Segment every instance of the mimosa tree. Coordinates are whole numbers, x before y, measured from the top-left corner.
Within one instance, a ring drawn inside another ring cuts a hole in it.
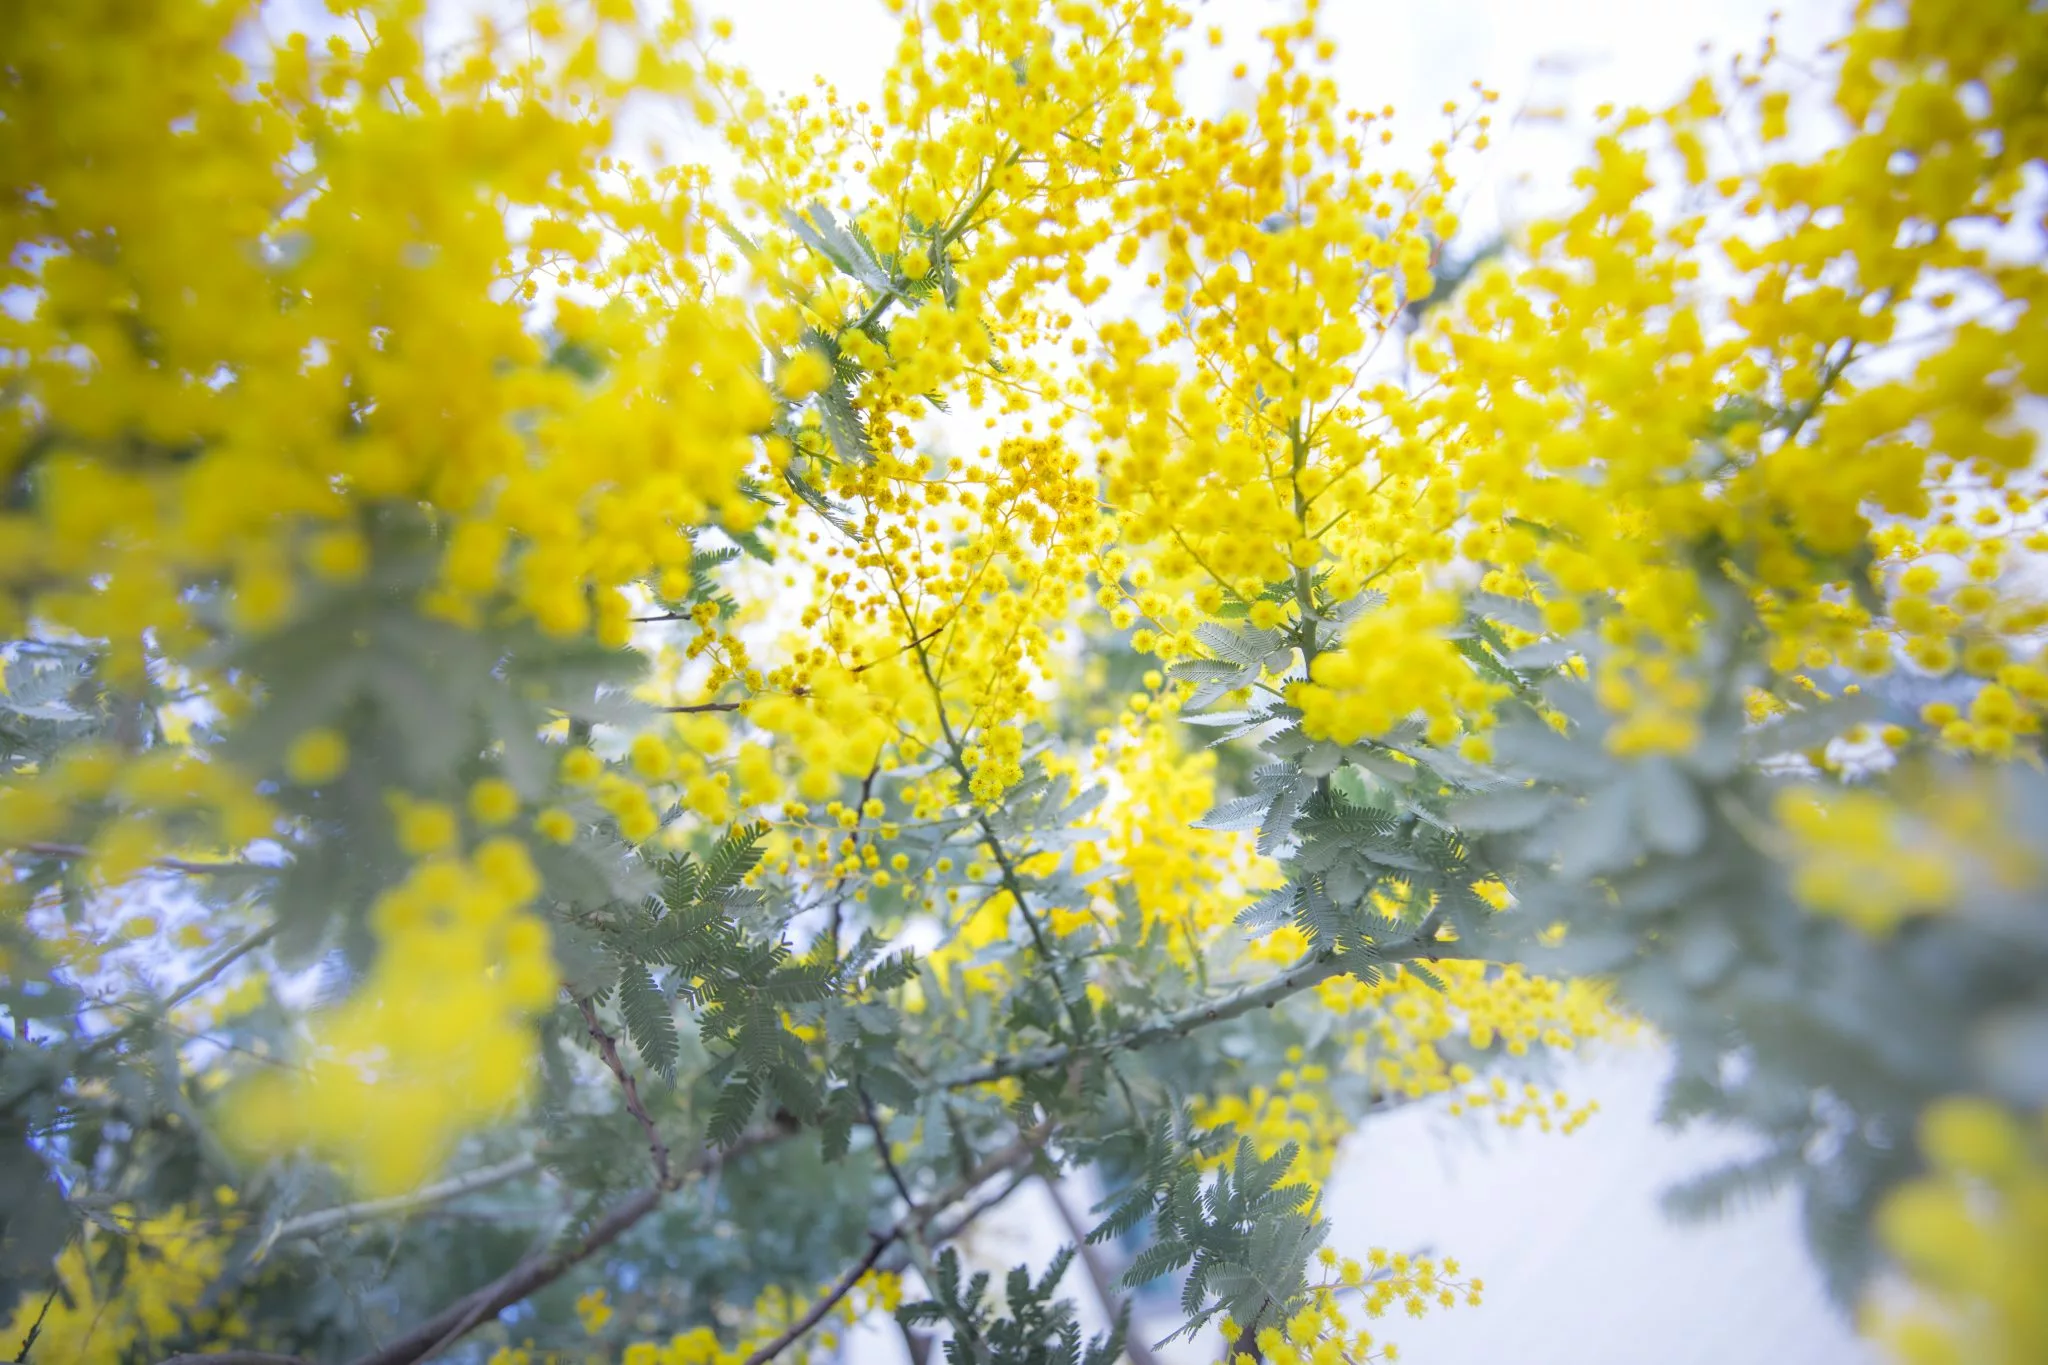
[[[2048,14],[2020,0],[1864,0],[1825,54],[1738,60],[1659,109],[1608,110],[1564,213],[1484,243],[1460,225],[1456,174],[1488,156],[1490,92],[1447,106],[1435,145],[1403,149],[1307,9],[1259,37],[1227,115],[1190,108],[1183,59],[1226,36],[1167,0],[896,0],[902,42],[875,107],[819,91],[773,100],[723,56],[724,24],[607,0],[474,19],[401,0],[300,9],[241,0],[70,0],[0,14],[0,636],[0,1011],[0,1304],[18,1360],[766,1361],[830,1349],[848,1321],[891,1310],[912,1356],[978,1365],[1151,1359],[1127,1294],[1169,1275],[1201,1349],[1263,1362],[1392,1360],[1381,1314],[1480,1301],[1482,1282],[1448,1256],[1331,1254],[1318,1192],[1347,1133],[1377,1109],[1429,1102],[1490,1122],[1575,1128],[1592,1108],[1552,1087],[1558,1053],[1645,1027],[1673,1049],[1666,1115],[1739,1125],[1757,1154],[1673,1192],[1682,1211],[1789,1184],[1834,1294],[1908,1361],[2037,1361],[2048,1348],[2048,974],[2040,399],[2048,387]],[[960,1256],[979,1221],[1030,1180],[1065,1191],[1071,1250],[994,1284]],[[1117,1326],[1084,1340],[1075,1295]]]

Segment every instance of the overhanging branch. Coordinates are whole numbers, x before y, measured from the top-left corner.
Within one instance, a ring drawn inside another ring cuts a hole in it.
[[[742,1365],[766,1365],[815,1327],[867,1275],[890,1247],[915,1237],[945,1209],[967,1197],[988,1180],[1032,1161],[1052,1133],[1051,1125],[1041,1125],[1020,1135],[1016,1140],[928,1200],[913,1205],[886,1231],[870,1234],[870,1247],[793,1324],[750,1354]]]
[[[634,1193],[598,1220],[584,1235],[552,1251],[525,1260],[489,1284],[462,1297],[376,1351],[358,1358],[352,1365],[409,1365],[424,1360],[513,1304],[519,1303],[606,1247],[656,1209],[669,1190],[657,1184]],[[751,1131],[722,1150],[703,1152],[686,1166],[681,1175],[708,1173],[734,1158],[780,1141],[796,1130],[788,1125]]]
[[[419,1188],[409,1193],[319,1209],[279,1223],[274,1239],[316,1235],[336,1227],[436,1205],[502,1184],[539,1169],[539,1159],[530,1153],[488,1166],[482,1167]]]
[[[1369,954],[1328,954],[1306,959],[1272,979],[1082,1045],[1062,1044],[1023,1051],[982,1064],[942,1074],[934,1079],[942,1088],[961,1089],[1063,1065],[1089,1055],[1141,1049],[1278,1003],[1338,976],[1389,963],[1463,956],[1456,943],[1437,939],[1438,920],[1433,914],[1408,938],[1377,948]]]
[[[671,1166],[671,1153],[655,1122],[645,1107],[635,1079],[625,1066],[620,1056],[615,1038],[602,1027],[591,999],[578,998],[576,1004],[586,1024],[588,1033],[620,1086],[627,1109],[641,1127],[646,1137],[658,1188],[673,1189],[677,1181]]]

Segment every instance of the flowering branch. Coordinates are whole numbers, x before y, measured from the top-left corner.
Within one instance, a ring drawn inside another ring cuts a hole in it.
[[[870,1234],[870,1244],[866,1252],[802,1314],[782,1332],[749,1355],[743,1365],[764,1365],[816,1326],[873,1268],[883,1253],[900,1235],[895,1227],[885,1234]]]
[[[1408,960],[1462,956],[1453,942],[1436,938],[1439,918],[1432,914],[1410,937],[1375,949],[1369,954],[1326,954],[1307,959],[1270,980],[1170,1014],[1085,1045],[1065,1044],[1028,1050],[939,1076],[939,1084],[948,1089],[962,1089],[1061,1065],[1088,1054],[1141,1049],[1278,1003],[1335,977],[1349,974],[1361,967]]]

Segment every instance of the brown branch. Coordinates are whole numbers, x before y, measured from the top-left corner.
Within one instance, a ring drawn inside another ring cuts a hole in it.
[[[929,1365],[934,1339],[933,1334],[917,1331],[899,1322],[898,1326],[904,1342],[910,1365]]]
[[[249,1350],[231,1350],[214,1353],[180,1354],[166,1358],[160,1365],[312,1365],[305,1357]]]
[[[910,1238],[929,1224],[943,1210],[960,1201],[990,1179],[1034,1157],[1052,1133],[1052,1125],[1043,1124],[1027,1132],[923,1204],[913,1204],[886,1232],[870,1233],[870,1247],[796,1322],[750,1354],[742,1365],[765,1365],[805,1335],[851,1292],[891,1246]],[[907,1189],[889,1161],[896,1185],[908,1198]]]
[[[881,663],[920,647],[942,633],[952,623],[950,618],[913,639],[910,643],[889,653],[847,669],[850,674],[857,675]]]
[[[170,857],[162,857],[150,860],[149,866],[168,871],[192,875],[219,875],[243,872],[282,872],[284,867],[241,861],[201,861]],[[40,856],[76,860],[91,857],[91,850],[83,845],[62,842],[30,841],[17,846],[17,850]]]
[[[1057,1179],[1048,1174],[1042,1177],[1042,1182],[1057,1214],[1075,1241],[1079,1259],[1108,1321],[1115,1323],[1129,1311],[1129,1304],[1116,1292],[1114,1280],[1097,1247],[1088,1240],[1088,1234],[1074,1210],[1062,1193]],[[1159,1365],[1156,1356],[1139,1338],[1126,1332],[1124,1351],[1132,1365]]]
[[[1273,1304],[1269,1297],[1261,1305],[1252,1318],[1239,1333],[1226,1355],[1224,1365],[1235,1365],[1241,1357],[1247,1358],[1255,1365],[1264,1365],[1265,1358],[1256,1338],[1260,1321]]]
[[[748,1356],[742,1365],[764,1365],[816,1326],[872,1269],[883,1253],[902,1234],[897,1227],[884,1234],[870,1234],[869,1249],[790,1326]]]
[[[621,1060],[616,1041],[600,1024],[593,1003],[588,999],[578,999],[576,1003],[586,1023],[589,1035],[597,1045],[602,1058],[619,1083],[627,1109],[641,1126],[647,1139],[658,1188],[665,1192],[674,1188],[677,1182],[671,1164],[671,1153],[640,1096],[636,1082]]]
[[[1012,1176],[1008,1183],[965,1208],[952,1218],[934,1226],[928,1239],[934,1244],[943,1244],[954,1240],[981,1217],[1016,1193],[1029,1177],[1029,1169],[1015,1169],[1023,1164],[1021,1159],[1013,1165]]]
[[[653,709],[659,712],[670,714],[690,714],[720,712],[734,712],[740,710],[744,704],[739,702],[707,702],[705,703],[660,706]]]
[[[1429,961],[1470,956],[1455,942],[1436,938],[1440,918],[1432,914],[1410,937],[1374,948],[1370,953],[1324,954],[1304,959],[1276,977],[1096,1040],[1031,1049],[935,1077],[938,1084],[949,1089],[961,1089],[1069,1063],[1089,1055],[1141,1049],[1278,1003],[1336,977],[1351,974],[1355,969],[1419,959]]]
[[[445,1348],[480,1323],[531,1295],[606,1247],[654,1210],[668,1191],[656,1185],[634,1193],[597,1221],[582,1237],[551,1252],[528,1258],[494,1281],[464,1296],[376,1351],[357,1358],[352,1365],[412,1365]],[[746,1133],[725,1149],[701,1153],[684,1171],[684,1175],[706,1173],[739,1156],[784,1139],[797,1130],[791,1124]]]

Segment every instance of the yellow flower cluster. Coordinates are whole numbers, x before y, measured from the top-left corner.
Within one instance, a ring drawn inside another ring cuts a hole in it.
[[[802,601],[802,635],[759,680],[775,697],[748,718],[799,741],[805,799],[823,799],[837,780],[866,772],[878,753],[866,740],[898,739],[910,762],[932,753],[968,769],[968,796],[989,803],[1021,777],[1022,723],[1040,715],[1039,683],[1054,672],[1050,646],[1079,596],[1103,530],[1093,475],[1064,443],[1025,420],[970,456],[937,458],[920,441],[927,399],[962,392],[973,407],[1016,411],[1042,389],[1032,347],[1073,322],[1035,301],[1041,287],[1062,282],[1077,299],[1101,292],[1085,261],[1112,234],[1115,196],[1149,143],[1145,133],[1173,111],[1171,35],[1183,20],[1162,0],[1118,0],[1105,5],[905,7],[899,58],[886,75],[880,108],[843,105],[829,88],[773,106],[729,67],[705,73],[733,115],[724,130],[748,168],[734,192],[757,243],[752,266],[775,286],[752,315],[756,331],[783,360],[781,392],[810,402],[768,452],[778,469],[849,509],[779,543]],[[793,205],[823,228],[836,212],[871,250],[892,288],[856,283],[786,226]],[[833,395],[819,340],[863,373],[843,396]],[[847,744],[842,722],[864,709],[881,721]],[[841,402],[852,404],[864,452],[850,457]]]
[[[1454,1066],[1454,1078],[1469,1087],[1448,1106],[1448,1113],[1488,1112],[1502,1128],[1515,1129],[1526,1123],[1547,1134],[1555,1129],[1568,1136],[1591,1120],[1601,1107],[1596,1099],[1574,1106],[1570,1097],[1561,1089],[1547,1092],[1532,1082],[1525,1082],[1516,1093],[1505,1078],[1495,1075],[1484,1087],[1479,1087],[1467,1068]]]
[[[839,487],[858,500],[872,524],[888,527],[873,544],[824,548],[830,594],[812,617],[821,643],[796,657],[791,688],[811,686],[813,673],[828,673],[833,650],[871,689],[890,688],[924,745],[949,758],[955,748],[971,770],[970,796],[990,803],[1021,777],[1021,723],[1043,711],[1032,684],[1050,673],[1053,624],[1067,620],[1082,589],[1088,553],[1099,537],[1094,490],[1071,451],[1048,439],[1002,441],[947,478],[923,478],[923,456],[916,457],[917,478],[907,477],[910,463],[891,456],[846,475]],[[866,643],[877,629],[888,632],[882,641]]]
[[[4,286],[34,303],[0,317],[16,401],[0,417],[0,439],[33,496],[7,517],[0,606],[9,635],[27,620],[108,641],[116,676],[137,677],[145,645],[182,655],[205,637],[184,589],[197,579],[230,585],[230,624],[249,632],[275,628],[321,586],[361,576],[378,503],[428,501],[445,524],[447,554],[434,609],[459,620],[502,591],[551,631],[579,633],[592,623],[591,595],[689,559],[688,531],[719,510],[747,525],[735,481],[775,411],[747,332],[705,296],[698,258],[706,226],[684,182],[611,175],[615,109],[631,91],[683,91],[682,24],[646,28],[613,4],[585,32],[541,22],[528,40],[484,20],[445,75],[421,48],[418,3],[349,6],[364,41],[266,38],[254,4],[93,5],[27,15],[10,34],[9,125],[44,130],[9,142],[11,178],[39,189],[9,204]],[[530,315],[539,280],[588,286],[602,304],[558,299],[551,321],[557,343],[605,359],[594,383],[553,362]],[[593,58],[600,38],[637,54],[620,79]]]
[[[1429,965],[1445,989],[1438,990],[1408,972],[1396,972],[1371,985],[1349,977],[1323,983],[1318,989],[1324,1006],[1344,1016],[1368,1020],[1355,1034],[1354,1055],[1381,1092],[1410,1099],[1452,1093],[1452,1112],[1490,1109],[1505,1127],[1530,1121],[1547,1130],[1554,1117],[1574,1129],[1593,1111],[1590,1105],[1571,1111],[1554,1096],[1546,1106],[1535,1093],[1526,1094],[1527,1104],[1508,1105],[1504,1079],[1483,1087],[1470,1064],[1447,1060],[1439,1045],[1454,1039],[1482,1053],[1497,1047],[1513,1058],[1526,1055],[1533,1046],[1563,1052],[1593,1039],[1626,1037],[1634,1025],[1611,1002],[1604,985],[1583,979],[1558,980],[1526,972],[1520,966],[1447,959]]]
[[[587,1335],[597,1336],[607,1325],[615,1314],[608,1300],[608,1291],[601,1286],[584,1292],[575,1300],[574,1309],[580,1324]]]
[[[1932,1107],[1923,1115],[1919,1144],[1932,1170],[1891,1192],[1877,1217],[1877,1230],[1885,1246],[1912,1274],[1915,1288],[1904,1305],[1877,1290],[1865,1306],[1869,1329],[1908,1365],[2016,1365],[2048,1358],[2048,1306],[2039,1289],[2048,1276],[2048,1114],[2022,1118],[1987,1100],[1955,1096]]]
[[[467,858],[439,853],[425,859],[376,903],[372,918],[382,949],[369,977],[347,1000],[314,1021],[312,1040],[298,1068],[283,1074],[267,1073],[248,1080],[230,1097],[230,1132],[244,1147],[269,1153],[309,1147],[344,1168],[364,1190],[387,1194],[411,1188],[433,1173],[460,1137],[479,1119],[504,1114],[523,1099],[532,1080],[535,1043],[527,1018],[553,1000],[557,984],[545,923],[524,909],[541,885],[523,843],[501,835],[479,844]]]
[[[2038,850],[2025,847],[2006,832],[2000,811],[2007,795],[1994,777],[1950,776],[1922,782],[1912,772],[1896,791],[1799,785],[1781,792],[1775,806],[1776,817],[1791,845],[1788,855],[1794,893],[1814,911],[1843,917],[1872,935],[1888,934],[1910,916],[1949,912],[1973,883],[2007,893],[2028,893],[2048,874]]]
[[[1251,1335],[1259,1354],[1240,1349],[1230,1357],[1233,1365],[1264,1359],[1277,1365],[1360,1365],[1372,1361],[1394,1362],[1401,1357],[1397,1344],[1377,1338],[1367,1326],[1354,1329],[1342,1301],[1352,1297],[1368,1322],[1382,1317],[1398,1303],[1409,1317],[1423,1317],[1432,1307],[1479,1306],[1485,1285],[1479,1278],[1462,1278],[1462,1267],[1456,1259],[1372,1249],[1363,1263],[1325,1247],[1316,1255],[1325,1277],[1313,1286],[1301,1307],[1283,1323],[1261,1326]],[[1224,1339],[1241,1344],[1242,1330],[1225,1321]]]
[[[1424,719],[1431,744],[1450,745],[1467,722],[1481,729],[1489,722],[1488,708],[1506,694],[1506,689],[1479,676],[1444,632],[1459,623],[1459,602],[1449,593],[1414,592],[1371,613],[1346,635],[1341,649],[1315,658],[1309,682],[1290,687],[1288,697],[1301,710],[1303,731],[1312,737],[1347,744],[1385,734],[1412,717]]]
[[[1329,1178],[1341,1142],[1351,1129],[1346,1117],[1332,1105],[1327,1093],[1328,1070],[1317,1064],[1300,1065],[1300,1049],[1292,1049],[1295,1064],[1277,1074],[1273,1086],[1255,1085],[1246,1094],[1199,1100],[1193,1108],[1194,1121],[1205,1129],[1231,1129],[1238,1137],[1250,1138],[1259,1157],[1268,1159],[1286,1143],[1295,1143],[1299,1150],[1293,1172],[1319,1184]],[[1234,1148],[1220,1153],[1207,1163],[1213,1168],[1225,1165],[1232,1159]]]
[[[1123,886],[1142,920],[1142,934],[1189,971],[1203,970],[1219,951],[1233,951],[1234,917],[1250,897],[1277,883],[1274,864],[1256,853],[1252,835],[1195,828],[1216,802],[1216,755],[1207,751],[1187,751],[1169,703],[1140,712],[1127,710],[1097,734],[1087,759],[1072,772],[1077,786],[1104,785],[1110,793],[1083,826],[1101,836],[1075,846],[1072,869],[1082,875],[1108,864],[1126,869],[1114,879],[1100,878],[1082,904],[1046,908],[1050,928],[1063,936],[1091,923],[1114,932],[1123,913],[1113,888]],[[954,935],[927,958],[942,979],[959,964],[1009,935],[1013,902],[1000,891],[969,905],[959,916]],[[965,969],[970,989],[999,990],[1008,975],[1000,962]],[[1300,953],[1275,939],[1251,943],[1243,951],[1256,962],[1290,961]],[[1090,983],[1099,1005],[1104,986]]]
[[[859,673],[830,659],[808,670],[798,684],[804,695],[773,695],[760,698],[748,707],[748,720],[783,741],[800,771],[795,783],[797,793],[807,801],[823,800],[838,792],[845,778],[857,778],[874,769],[898,733],[893,721],[898,709],[896,699],[912,686],[900,658],[884,666],[863,668]]]
[[[1465,553],[1496,567],[1499,591],[1541,590],[1611,605],[1602,627],[1615,648],[1601,681],[1626,751],[1683,749],[1705,691],[1684,661],[1701,611],[1693,553],[1708,552],[1748,584],[1772,629],[1778,669],[1965,671],[1985,681],[1976,701],[1928,716],[1950,746],[2002,757],[2040,726],[2042,600],[2009,570],[2015,548],[2041,549],[2042,470],[2021,400],[2044,391],[2044,273],[2036,252],[2012,252],[1973,226],[2027,214],[2023,169],[2043,146],[2025,71],[2048,50],[2048,22],[2020,8],[1990,12],[1948,0],[1872,3],[1840,49],[1831,92],[1784,74],[1772,51],[1660,112],[1615,112],[1585,172],[1578,209],[1527,234],[1528,265],[1490,268],[1432,321],[1413,353],[1436,387],[1421,399],[1425,428],[1459,452],[1454,477],[1467,492]],[[1829,98],[1851,135],[1819,155],[1794,155],[1780,141],[1788,101]],[[1746,162],[1717,150],[1746,125],[1763,130],[1763,158]],[[1682,192],[1682,212],[1664,210],[1671,189]]]
[[[0,633],[100,641],[113,696],[172,670],[230,738],[250,704],[249,684],[178,666],[202,650],[274,632],[375,579],[394,521],[427,520],[433,569],[410,606],[459,630],[526,618],[550,634],[628,643],[626,584],[686,576],[698,527],[747,531],[760,515],[739,485],[778,409],[744,305],[716,295],[702,174],[629,169],[620,113],[627,99],[667,98],[708,117],[681,56],[692,34],[685,18],[641,18],[634,5],[534,6],[517,31],[488,16],[446,54],[426,51],[420,0],[337,5],[335,37],[286,30],[255,1],[130,6],[91,0],[10,21],[0,115],[10,184],[35,187],[0,206],[0,337],[9,401],[0,412],[0,473],[15,492],[0,515]],[[466,1112],[499,1113],[523,1091],[533,1047],[523,1018],[554,990],[545,928],[521,909],[538,887],[521,845],[500,839],[453,858],[460,820],[439,798],[394,806],[399,844],[420,861],[374,911],[384,950],[361,995],[322,1021],[308,1080],[259,1082],[243,1096],[244,1138],[265,1149],[310,1142],[382,1189],[412,1183],[448,1149]],[[263,783],[328,784],[349,768],[347,743],[326,728],[298,735],[270,772],[246,771],[193,747],[185,725],[174,743],[84,749],[0,789],[8,838],[86,843],[97,874],[114,882],[189,842],[236,848],[278,832]],[[630,839],[653,834],[658,818],[642,786],[607,773],[591,796]],[[514,819],[518,793],[494,778],[467,794],[478,829]],[[724,792],[708,779],[680,784],[709,819],[723,814]],[[573,839],[577,816],[553,806],[534,819],[546,839]]]
[[[1262,32],[1270,57],[1242,112],[1172,127],[1160,139],[1161,175],[1138,193],[1136,222],[1119,258],[1128,264],[1148,244],[1163,252],[1162,266],[1148,278],[1166,315],[1155,327],[1130,318],[1103,325],[1101,354],[1088,363],[1078,390],[1113,449],[1105,484],[1133,543],[1163,543],[1157,568],[1169,581],[1205,583],[1210,603],[1257,600],[1263,587],[1327,560],[1332,594],[1349,596],[1403,560],[1443,558],[1437,537],[1456,512],[1451,485],[1426,479],[1426,453],[1396,430],[1366,434],[1383,404],[1406,410],[1397,393],[1370,381],[1367,366],[1411,302],[1428,294],[1439,241],[1457,226],[1446,205],[1448,143],[1433,148],[1430,175],[1366,169],[1365,146],[1375,116],[1342,111],[1311,4],[1302,20]]]
[[[675,1335],[663,1343],[640,1341],[627,1345],[617,1358],[619,1365],[737,1365],[776,1337],[808,1310],[809,1305],[780,1287],[771,1285],[756,1299],[746,1329],[729,1344],[722,1344],[713,1328],[702,1326]],[[830,1309],[817,1330],[789,1348],[788,1358],[800,1365],[822,1354],[829,1359],[840,1347],[840,1334],[872,1313],[891,1313],[903,1302],[901,1277],[890,1271],[870,1271]],[[609,1325],[615,1313],[605,1288],[588,1290],[575,1301],[577,1315],[587,1334],[597,1335]],[[488,1365],[534,1365],[553,1356],[539,1356],[530,1346],[500,1348],[490,1356]]]
[[[1350,977],[1331,979],[1317,988],[1322,1005],[1356,1024],[1349,1032],[1346,1065],[1367,1075],[1379,1095],[1408,1100],[1451,1094],[1449,1113],[1490,1113],[1501,1126],[1573,1132],[1598,1111],[1597,1101],[1574,1106],[1566,1094],[1525,1083],[1517,1095],[1501,1076],[1482,1083],[1473,1065],[1446,1060],[1439,1045],[1454,1039],[1482,1052],[1498,1046],[1510,1056],[1524,1056],[1533,1045],[1564,1052],[1592,1039],[1626,1037],[1636,1025],[1611,1005],[1600,983],[1533,976],[1516,967],[1447,959],[1431,966],[1444,985],[1442,992],[1404,971],[1369,985]],[[1294,1047],[1272,1085],[1199,1101],[1194,1115],[1205,1127],[1228,1127],[1251,1140],[1263,1158],[1290,1141],[1299,1146],[1298,1170],[1317,1183],[1327,1178],[1351,1123],[1330,1101],[1328,1068],[1304,1061],[1304,1051]]]
[[[65,750],[47,772],[26,775],[0,787],[0,826],[11,840],[85,842],[91,870],[108,885],[125,881],[154,859],[180,847],[240,846],[274,834],[278,816],[247,775],[219,757],[166,746],[133,756],[111,744],[87,743]]]
[[[1816,910],[1841,916],[1872,932],[1888,932],[1909,915],[1948,909],[1959,891],[1959,870],[1951,851],[1916,835],[1910,815],[1884,794],[1863,790],[1829,791],[1802,788],[1785,791],[1776,804],[1776,816],[1797,844],[1793,886],[1800,899]]]
[[[1126,712],[1114,726],[1098,733],[1091,757],[1096,771],[1113,792],[1089,821],[1105,833],[1100,843],[1077,851],[1077,864],[1096,859],[1128,869],[1119,877],[1144,919],[1147,938],[1162,942],[1177,961],[1192,969],[1232,933],[1235,913],[1253,896],[1279,882],[1273,863],[1257,854],[1253,835],[1194,828],[1216,803],[1216,754],[1209,750],[1188,750],[1170,705],[1141,714]],[[1094,900],[1092,912],[1112,924],[1119,910],[1106,884]],[[1244,950],[1253,960],[1276,960],[1283,951],[1255,941]]]
[[[241,1221],[228,1196],[218,1214],[204,1215],[182,1207],[153,1218],[137,1219],[132,1208],[121,1204],[107,1210],[107,1220],[123,1229],[113,1234],[101,1220],[88,1220],[55,1263],[56,1292],[23,1294],[5,1330],[5,1340],[19,1344],[34,1336],[34,1355],[52,1361],[108,1361],[160,1354],[157,1348],[192,1338],[226,1344],[247,1330],[235,1318],[199,1306],[222,1272]],[[97,1263],[117,1237],[126,1252],[118,1294],[107,1293],[107,1276]]]
[[[1454,553],[1459,491],[1421,430],[1415,405],[1385,367],[1399,352],[1407,308],[1430,294],[1442,240],[1458,228],[1447,203],[1451,146],[1471,131],[1483,146],[1488,115],[1465,115],[1431,151],[1427,174],[1370,169],[1365,148],[1385,115],[1343,110],[1327,67],[1333,51],[1310,3],[1301,19],[1260,33],[1270,59],[1238,113],[1170,126],[1159,138],[1160,177],[1137,195],[1135,219],[1118,259],[1128,265],[1148,246],[1162,259],[1147,279],[1164,316],[1116,318],[1099,327],[1100,348],[1066,389],[1109,444],[1103,479],[1124,540],[1153,554],[1129,573],[1105,572],[1105,602],[1119,626],[1143,615],[1141,645],[1168,659],[1206,652],[1191,631],[1205,617],[1240,615],[1269,630],[1296,621],[1313,587],[1339,600],[1377,585],[1394,589],[1396,605],[1365,617],[1343,654],[1310,659],[1310,678],[1288,689],[1312,734],[1350,739],[1385,731],[1419,711],[1444,743],[1460,733],[1463,713],[1482,717],[1491,693],[1440,631],[1454,603],[1431,589],[1430,575]],[[1291,605],[1265,595],[1273,584],[1286,585]]]

